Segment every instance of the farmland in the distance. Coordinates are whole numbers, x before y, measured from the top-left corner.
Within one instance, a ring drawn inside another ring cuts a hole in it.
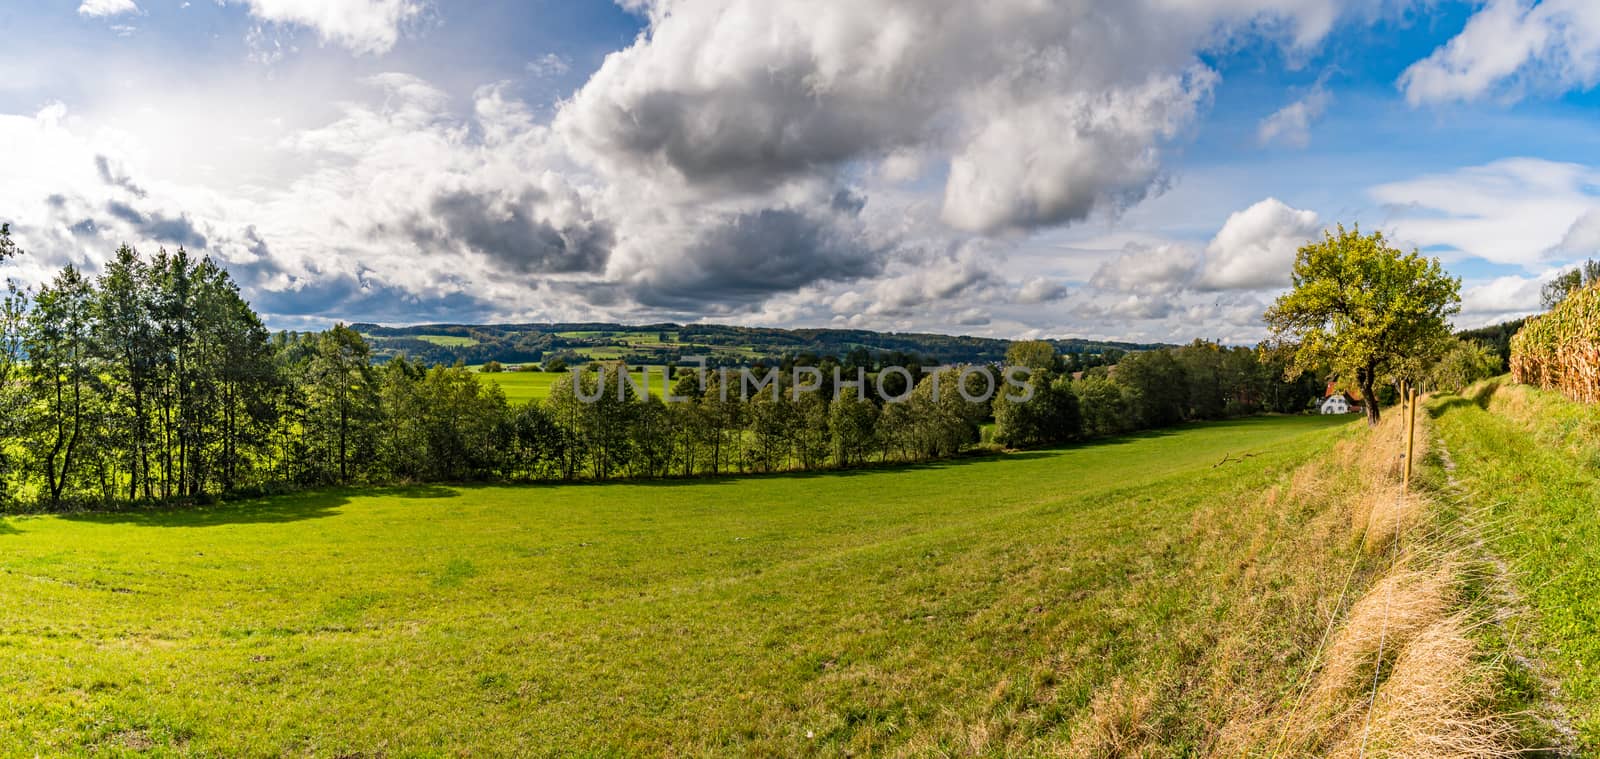
[[[720,753],[784,755],[875,751],[1043,753],[1091,739],[1122,703],[1144,703],[1138,722],[1175,755],[1204,748],[1236,713],[1238,693],[1289,694],[1321,625],[1315,613],[1287,614],[1335,591],[1340,578],[1309,556],[1339,556],[1353,546],[1307,543],[1305,510],[1284,510],[1265,497],[1299,464],[1326,452],[1344,418],[1273,417],[1187,427],[1073,447],[901,468],[793,476],[538,487],[430,487],[316,492],[195,510],[0,519],[0,732],[35,754],[148,751],[228,756],[329,755],[538,754],[553,750],[619,755]]]

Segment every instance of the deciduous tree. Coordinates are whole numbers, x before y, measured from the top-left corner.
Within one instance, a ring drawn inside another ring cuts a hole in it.
[[[1265,317],[1277,338],[1297,344],[1290,375],[1326,363],[1339,376],[1355,382],[1365,399],[1375,399],[1377,383],[1407,362],[1436,356],[1451,335],[1447,319],[1459,311],[1459,280],[1445,274],[1438,261],[1414,252],[1404,253],[1388,244],[1382,233],[1362,234],[1358,228],[1347,230],[1342,226],[1299,249],[1293,271],[1293,290],[1278,298]],[[1366,403],[1369,424],[1376,425],[1381,417],[1377,402]]]

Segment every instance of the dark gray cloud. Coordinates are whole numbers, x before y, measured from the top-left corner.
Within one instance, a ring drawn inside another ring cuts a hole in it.
[[[936,111],[913,103],[903,108],[884,107],[893,96],[876,92],[860,98],[840,91],[820,97],[812,81],[817,72],[803,65],[790,70],[765,70],[762,76],[727,83],[717,91],[669,85],[630,100],[596,92],[571,117],[571,127],[595,148],[609,156],[669,168],[692,184],[717,186],[733,191],[756,191],[773,187],[795,175],[823,171],[860,156],[865,146],[915,143]]]
[[[107,204],[107,212],[114,217],[132,225],[139,234],[157,241],[175,243],[189,249],[205,249],[208,243],[207,239],[196,227],[187,215],[172,217],[166,216],[158,212],[147,214],[119,201],[112,201]]]
[[[821,282],[842,282],[880,274],[887,251],[867,244],[857,236],[837,227],[831,220],[788,209],[769,209],[735,216],[726,223],[709,228],[677,256],[662,261],[630,284],[636,301],[648,307],[699,311],[713,305],[756,304],[775,294],[789,292]]]
[[[342,272],[312,272],[304,276],[281,277],[279,268],[268,259],[247,264],[228,264],[229,272],[240,285],[243,296],[271,323],[276,316],[282,321],[301,320],[306,317],[345,321],[367,321],[388,323],[475,321],[495,312],[491,304],[463,291],[441,294],[418,294],[377,280],[366,273],[354,275]]]
[[[559,225],[535,214],[544,194],[529,188],[509,202],[494,194],[480,194],[461,190],[442,193],[434,197],[429,206],[430,220],[414,219],[405,231],[417,245],[427,248],[455,242],[487,257],[506,270],[518,273],[583,273],[603,270],[616,237],[609,223],[587,218]]]
[[[100,177],[106,184],[124,189],[137,197],[142,198],[146,197],[146,191],[134,183],[125,173],[115,170],[106,156],[97,154],[94,159],[97,171]]]

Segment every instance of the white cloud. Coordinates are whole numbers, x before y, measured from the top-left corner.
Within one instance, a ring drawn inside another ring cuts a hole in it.
[[[139,6],[132,0],[83,0],[76,11],[80,16],[100,18],[140,12]]]
[[[1322,116],[1331,100],[1331,95],[1320,81],[1315,87],[1304,96],[1285,106],[1263,120],[1258,129],[1258,142],[1264,146],[1276,142],[1295,147],[1305,147],[1310,143],[1310,126]]]
[[[1586,229],[1577,223],[1600,207],[1600,172],[1582,165],[1524,158],[1504,160],[1447,173],[1381,185],[1370,190],[1373,198],[1394,208],[1387,225],[1397,239],[1425,247],[1439,246],[1454,250],[1446,254],[1455,257],[1479,257],[1495,263],[1519,265],[1534,271],[1560,256],[1560,247],[1574,229]]]
[[[1068,288],[1061,283],[1045,278],[1036,278],[1028,281],[1018,290],[1017,302],[1024,304],[1040,304],[1063,300],[1069,293]]]
[[[1505,276],[1465,287],[1462,296],[1462,309],[1455,322],[1458,327],[1469,329],[1494,324],[1532,314],[1541,311],[1542,285],[1549,279],[1549,275],[1536,277]]]
[[[1396,3],[1377,0],[1350,3],[1333,0],[1086,0],[1072,4],[1014,0],[636,0],[625,5],[648,14],[651,26],[633,45],[611,56],[557,117],[556,129],[576,147],[579,157],[614,182],[654,182],[695,198],[778,192],[791,183],[836,180],[864,163],[879,164],[882,177],[916,177],[924,166],[947,166],[940,219],[957,230],[995,234],[1068,224],[1098,213],[1113,215],[1166,186],[1162,160],[1204,106],[1217,79],[1198,54],[1251,37],[1304,51],[1319,43],[1341,16],[1372,13]]]
[[[548,53],[524,65],[525,71],[531,76],[538,78],[546,78],[560,76],[569,72],[571,68],[571,63],[569,59],[554,53]]]
[[[1558,251],[1577,257],[1586,257],[1600,253],[1600,208],[1588,212],[1573,223],[1561,241],[1556,247]]]
[[[1199,278],[1199,285],[1208,289],[1253,289],[1288,286],[1297,249],[1316,236],[1323,230],[1318,215],[1312,211],[1293,208],[1274,198],[1267,198],[1242,211],[1232,214],[1207,247],[1204,265]]]
[[[1152,246],[1129,244],[1117,257],[1102,264],[1091,279],[1091,284],[1098,289],[1123,293],[1150,294],[1169,294],[1189,289],[1201,263],[1200,252],[1185,244],[1173,242]]]
[[[1463,31],[1428,57],[1405,70],[1398,83],[1411,104],[1474,100],[1492,93],[1516,100],[1527,87],[1563,90],[1592,88],[1600,78],[1600,5],[1591,0],[1544,0],[1535,4],[1526,0],[1491,0],[1470,18]]]
[[[252,16],[267,22],[296,25],[314,30],[322,41],[341,45],[357,54],[382,54],[393,48],[405,27],[421,18],[426,6],[421,0],[233,0],[246,3]],[[90,0],[97,2],[124,2],[128,0]]]

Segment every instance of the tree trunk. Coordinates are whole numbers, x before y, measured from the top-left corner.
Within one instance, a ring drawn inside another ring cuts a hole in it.
[[[1369,427],[1377,427],[1380,421],[1380,410],[1374,387],[1374,371],[1369,369],[1358,372],[1358,383],[1366,405],[1366,411]]]

